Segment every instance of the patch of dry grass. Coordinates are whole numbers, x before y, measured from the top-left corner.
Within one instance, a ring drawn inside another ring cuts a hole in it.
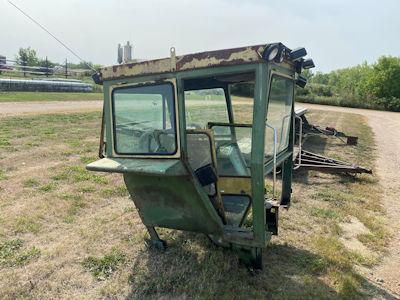
[[[155,298],[159,297],[206,298],[356,298],[382,292],[369,285],[362,275],[356,272],[354,265],[368,266],[373,262],[362,254],[349,251],[339,240],[341,233],[340,224],[352,216],[357,217],[371,232],[357,238],[372,251],[380,253],[386,248],[387,234],[381,222],[385,213],[379,201],[379,189],[376,179],[369,175],[353,177],[332,175],[322,175],[315,172],[303,172],[295,176],[293,205],[289,210],[281,212],[280,233],[264,251],[265,265],[263,271],[252,273],[239,263],[235,254],[228,250],[215,247],[204,235],[161,229],[160,233],[170,246],[164,254],[149,248],[145,242],[147,233],[128,195],[120,175],[91,173],[84,170],[85,164],[96,157],[100,117],[100,113],[66,114],[1,119],[0,147],[0,248],[0,263],[0,298],[126,298]],[[333,125],[359,137],[359,147],[343,146],[340,141],[324,138],[311,140],[309,144],[320,144],[318,151],[373,167],[375,154],[371,130],[360,116],[333,113],[325,114],[311,113],[310,120],[329,126]],[[247,105],[235,107],[243,114],[240,118],[246,118]]]

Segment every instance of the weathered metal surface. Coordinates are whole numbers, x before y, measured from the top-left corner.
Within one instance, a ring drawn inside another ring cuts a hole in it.
[[[177,71],[185,71],[202,68],[209,67],[233,65],[245,64],[259,62],[263,61],[261,57],[262,53],[269,44],[260,45],[236,48],[204,52],[179,56],[175,56],[176,68],[175,69],[171,67],[171,58],[158,59],[135,63],[131,63],[106,67],[101,70],[102,78],[104,80],[110,80],[129,77],[172,72]]]
[[[151,227],[161,227],[214,234],[222,233],[222,223],[219,217],[210,203],[208,197],[205,202],[199,194],[189,176],[179,176],[165,177],[136,175],[128,172],[124,177],[126,185],[138,210],[144,224]]]
[[[245,193],[243,194],[251,195],[252,194],[251,187],[251,178],[249,177],[220,177],[219,180],[219,186],[221,193],[232,194],[240,194]]]
[[[178,176],[187,175],[187,172],[181,160],[175,159],[167,159],[163,160],[157,159],[138,159],[116,158],[104,158],[91,163],[86,166],[87,170],[94,171],[105,172],[126,173],[143,174],[141,175],[150,174],[156,176]]]

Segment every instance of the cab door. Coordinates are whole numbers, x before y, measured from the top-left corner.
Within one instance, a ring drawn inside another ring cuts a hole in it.
[[[104,87],[108,97],[105,98],[105,114],[107,138],[106,157],[87,166],[87,170],[122,173],[128,190],[143,222],[148,227],[162,227],[215,234],[222,231],[222,224],[221,219],[205,194],[199,193],[200,187],[186,167],[181,157],[178,107],[176,82],[174,78],[154,81],[134,79],[130,82],[115,83],[111,85],[105,83]]]

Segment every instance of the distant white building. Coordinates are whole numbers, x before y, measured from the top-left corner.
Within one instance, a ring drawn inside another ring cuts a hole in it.
[[[118,44],[117,52],[118,50],[117,60],[119,64],[124,63],[130,62],[133,60],[132,57],[132,50],[133,48],[129,41],[127,41],[127,43],[123,46],[120,45],[122,44]]]
[[[117,49],[118,53],[117,60],[118,64],[122,64],[123,60],[123,47],[122,49],[121,44],[118,44],[118,49],[117,47],[118,51]]]
[[[125,46],[124,44],[123,51],[123,62],[126,63],[132,60],[132,46],[128,40]]]

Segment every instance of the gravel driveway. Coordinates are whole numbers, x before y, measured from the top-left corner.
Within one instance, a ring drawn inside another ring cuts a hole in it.
[[[382,195],[389,219],[389,224],[393,231],[394,236],[389,247],[389,255],[384,258],[383,262],[372,270],[368,275],[370,279],[380,284],[385,288],[396,294],[400,297],[400,113],[340,107],[319,105],[300,103],[299,106],[314,109],[327,111],[348,112],[362,115],[368,118],[368,122],[373,131],[378,150],[378,155],[376,171],[378,175],[380,183],[383,188],[384,194]]]

